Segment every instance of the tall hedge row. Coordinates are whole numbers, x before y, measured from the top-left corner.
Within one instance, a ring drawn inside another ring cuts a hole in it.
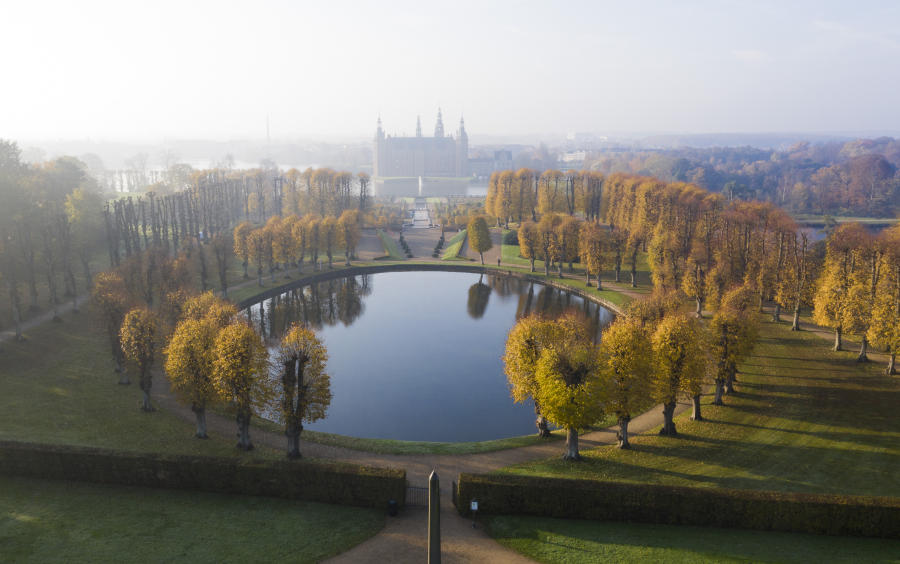
[[[159,488],[183,489],[226,493],[268,496],[364,507],[386,507],[388,500],[395,500],[402,505],[405,499],[406,477],[404,470],[372,468],[345,464],[304,461],[246,461],[219,457],[162,455],[124,452],[93,448],[0,441],[0,473],[48,479],[82,481]]]
[[[564,518],[738,528],[843,535],[900,538],[900,498],[828,495],[700,488],[517,476],[460,474],[456,495],[458,510],[464,515],[469,515],[469,501],[477,498],[479,514],[518,514]]]

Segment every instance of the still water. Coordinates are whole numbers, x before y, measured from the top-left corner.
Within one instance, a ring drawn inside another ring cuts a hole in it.
[[[510,277],[453,272],[396,272],[347,277],[299,288],[249,307],[249,314],[274,353],[280,337],[295,321],[313,326],[329,351],[327,370],[331,376],[332,402],[325,419],[306,425],[306,429],[359,437],[448,442],[477,441],[524,435],[534,431],[533,405],[512,403],[501,361],[507,334],[517,318],[537,310],[552,315],[571,308],[583,312],[597,333],[612,320],[612,314],[603,307],[567,292]]]

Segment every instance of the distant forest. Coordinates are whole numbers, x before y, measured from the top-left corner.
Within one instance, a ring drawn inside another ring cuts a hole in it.
[[[658,177],[663,180],[691,182],[711,191],[721,192],[730,199],[756,199],[772,202],[795,213],[882,217],[894,217],[900,213],[900,141],[889,137],[818,144],[799,142],[784,151],[761,149],[751,147],[685,148],[598,154],[585,163],[585,168],[606,173],[621,172]]]

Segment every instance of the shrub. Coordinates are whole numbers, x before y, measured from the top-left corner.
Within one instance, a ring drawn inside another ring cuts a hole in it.
[[[0,440],[0,473],[49,479],[82,481],[156,488],[181,489],[277,497],[329,503],[383,508],[391,498],[402,505],[405,499],[405,471],[358,466],[350,464],[279,460],[269,461],[243,461],[239,459],[202,456],[182,456],[124,452],[103,449],[57,445],[42,445]]]
[[[456,497],[464,502],[457,507],[464,516],[468,514],[468,500],[479,500],[479,512],[489,514],[519,514],[552,517],[701,526],[709,526],[841,535],[900,538],[900,499],[896,498],[697,488],[521,476],[460,474]]]

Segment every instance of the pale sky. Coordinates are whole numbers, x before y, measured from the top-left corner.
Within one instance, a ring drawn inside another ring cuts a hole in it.
[[[73,1],[7,0],[0,10],[0,52],[3,56],[0,90],[0,138],[24,140],[82,139],[151,141],[164,138],[263,139],[268,114],[274,139],[371,137],[379,113],[389,133],[414,133],[416,114],[421,114],[426,135],[432,134],[437,106],[443,107],[446,130],[454,131],[463,113],[470,136],[573,132],[797,132],[900,131],[900,2],[892,1],[607,1],[374,1],[370,2],[312,1]]]

